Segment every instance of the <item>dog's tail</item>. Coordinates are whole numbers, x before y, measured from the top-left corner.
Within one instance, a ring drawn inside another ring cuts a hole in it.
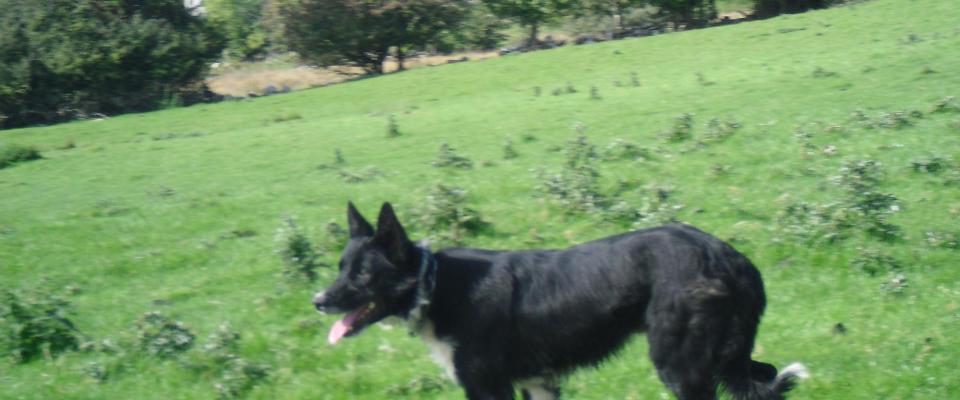
[[[792,389],[796,384],[797,379],[804,379],[809,377],[809,372],[803,364],[797,363],[790,364],[778,373],[777,369],[773,365],[748,359],[748,364],[731,365],[724,373],[722,377],[726,390],[731,393],[736,400],[785,400],[785,393]]]

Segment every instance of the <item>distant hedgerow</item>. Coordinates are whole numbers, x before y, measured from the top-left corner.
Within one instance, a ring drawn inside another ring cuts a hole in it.
[[[3,290],[0,294],[0,349],[16,362],[26,362],[42,356],[51,357],[63,352],[77,349],[80,343],[80,334],[70,318],[71,310],[70,303],[62,296],[52,291],[40,288],[31,288],[16,290]]]

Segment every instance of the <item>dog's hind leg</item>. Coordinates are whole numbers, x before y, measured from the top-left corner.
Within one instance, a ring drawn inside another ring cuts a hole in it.
[[[648,339],[650,355],[660,378],[675,394],[679,400],[713,400],[717,398],[719,363],[718,356],[722,347],[726,329],[723,317],[690,304],[691,298],[680,297],[662,300],[652,305],[648,313]]]

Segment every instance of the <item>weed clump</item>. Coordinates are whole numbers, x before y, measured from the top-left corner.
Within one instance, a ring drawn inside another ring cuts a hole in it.
[[[502,147],[503,151],[503,159],[516,159],[519,155],[514,148],[512,139],[508,137],[505,140]]]
[[[0,169],[12,166],[19,163],[42,159],[41,153],[35,148],[31,146],[26,146],[14,144],[0,144]]]
[[[286,216],[276,234],[277,252],[283,260],[285,267],[283,271],[284,275],[292,279],[299,279],[304,278],[310,282],[316,281],[318,268],[328,266],[319,260],[321,255],[297,223],[294,217]]]
[[[535,170],[538,182],[536,190],[557,202],[569,211],[578,212],[594,212],[604,209],[608,204],[608,199],[601,192],[599,186],[599,179],[600,175],[593,163],[598,159],[595,148],[584,135],[580,135],[568,142],[563,149],[564,161],[563,167],[557,172],[549,172],[542,170]]]
[[[208,338],[206,343],[203,347],[203,352],[208,358],[212,368],[218,373],[219,377],[214,385],[220,399],[229,399],[241,397],[252,389],[255,385],[269,376],[269,368],[265,365],[252,362],[238,355],[239,342],[241,338],[240,334],[234,330],[229,323],[222,323]]]
[[[902,271],[903,268],[899,261],[878,249],[872,248],[861,248],[857,257],[850,263],[854,268],[863,272],[871,276],[875,276],[881,273],[896,273]]]
[[[803,202],[795,202],[788,205],[778,213],[777,218],[781,233],[801,243],[807,244],[830,243],[835,243],[848,238],[854,223],[848,210],[839,203],[820,204]]]
[[[947,157],[936,155],[932,155],[928,156],[915,158],[910,161],[911,167],[913,171],[922,173],[937,174],[947,170],[953,166],[953,162]]]
[[[383,175],[383,174],[376,166],[368,166],[356,171],[352,171],[344,169],[339,170],[338,174],[345,183],[353,184],[365,182],[374,179]]]
[[[688,140],[692,137],[693,133],[694,119],[693,120],[694,115],[689,113],[684,113],[674,118],[673,125],[670,130],[663,134],[667,141],[672,142],[680,142]]]
[[[135,324],[136,340],[139,349],[150,355],[164,358],[171,357],[189,350],[194,345],[195,335],[183,322],[173,320],[156,311],[150,311],[141,316]]]
[[[443,142],[439,147],[436,160],[431,163],[432,167],[440,168],[449,167],[459,169],[471,169],[473,166],[473,162],[468,158],[461,156],[456,153],[455,149],[445,142]]]
[[[960,104],[954,96],[947,96],[937,101],[932,107],[930,113],[936,113],[960,112]]]
[[[626,160],[639,160],[651,158],[649,150],[639,146],[624,139],[617,138],[606,146],[601,153],[601,157],[603,161]]]
[[[706,125],[706,132],[703,137],[704,142],[719,142],[725,140],[730,137],[742,128],[742,124],[732,119],[726,120],[722,120],[718,118],[712,118]]]
[[[14,362],[23,363],[41,356],[48,358],[63,352],[77,349],[80,342],[80,334],[70,318],[71,310],[69,301],[58,294],[42,288],[32,288],[17,290],[3,290],[0,295],[0,347]]]
[[[388,116],[387,127],[387,138],[393,138],[401,136],[401,133],[395,115],[392,114]]]
[[[417,222],[419,226],[431,232],[435,232],[438,239],[451,242],[459,245],[465,235],[479,233],[487,224],[483,221],[479,212],[467,206],[467,191],[459,187],[436,184],[427,192],[422,204],[415,212],[417,216]]]
[[[840,176],[836,178],[840,185],[846,189],[847,193],[846,203],[848,208],[855,211],[859,225],[870,235],[888,241],[897,239],[902,235],[899,227],[888,222],[888,218],[900,210],[899,201],[893,194],[881,192],[879,187],[885,175],[881,163],[875,160],[860,160],[845,163],[840,170]]]

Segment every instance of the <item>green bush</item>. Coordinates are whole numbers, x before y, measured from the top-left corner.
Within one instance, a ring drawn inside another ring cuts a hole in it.
[[[435,184],[427,193],[420,207],[415,211],[418,225],[422,228],[429,231],[437,239],[459,245],[465,235],[479,233],[487,224],[482,219],[480,213],[466,205],[467,199],[467,191],[459,187]]]
[[[23,290],[6,290],[0,293],[0,348],[16,362],[26,362],[41,356],[49,357],[65,351],[78,349],[81,336],[70,318],[70,303],[57,293],[44,289],[34,288]]]
[[[195,334],[182,322],[173,320],[159,312],[153,311],[144,314],[135,324],[136,338],[139,349],[150,355],[161,357],[170,357],[189,350],[193,345],[195,340]]]
[[[312,283],[317,277],[317,268],[328,266],[320,261],[321,253],[313,244],[293,217],[288,216],[283,219],[282,227],[278,229],[276,239],[278,246],[277,252],[281,257],[285,265],[284,274],[290,278],[305,278]]]
[[[203,88],[201,81],[210,61],[220,53],[223,44],[203,20],[189,15],[180,0],[114,1],[84,0],[60,0],[40,1],[0,0],[0,67],[0,126],[6,128],[132,111],[144,111],[180,102]]]
[[[8,167],[20,162],[42,159],[42,157],[39,151],[32,147],[13,144],[5,145],[0,144],[0,169]]]

